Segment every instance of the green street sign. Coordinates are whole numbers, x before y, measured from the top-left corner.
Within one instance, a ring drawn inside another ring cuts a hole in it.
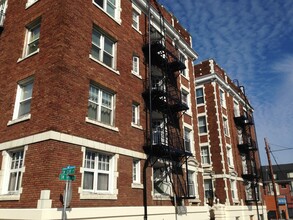
[[[68,166],[64,168],[62,168],[61,174],[59,176],[59,180],[68,181],[72,181],[76,179],[76,176],[74,175],[75,173],[75,166]]]

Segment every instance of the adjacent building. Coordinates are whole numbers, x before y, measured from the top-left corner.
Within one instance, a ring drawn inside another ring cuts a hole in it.
[[[100,0],[84,1],[22,0],[17,2],[12,0],[0,0],[0,7],[0,139],[0,219],[60,219],[65,213],[68,219],[195,219],[260,219],[263,214],[261,195],[259,189],[259,164],[251,107],[242,88],[235,85],[212,59],[197,65],[192,65],[198,56],[192,46],[192,38],[173,15],[155,1],[139,0]],[[66,179],[69,181],[66,214],[63,210],[65,197],[64,190]],[[67,175],[65,167],[70,167],[73,176]]]
[[[268,216],[269,219],[273,219],[276,218],[276,213],[278,209],[277,209],[276,205],[278,205],[280,216],[285,219],[293,218],[293,190],[292,192],[293,184],[293,164],[280,164],[278,165],[273,165],[272,167],[274,178],[277,200],[277,204],[275,199],[272,181],[272,177],[270,173],[270,170],[268,166],[262,166],[263,179],[265,191],[265,201],[267,206]]]

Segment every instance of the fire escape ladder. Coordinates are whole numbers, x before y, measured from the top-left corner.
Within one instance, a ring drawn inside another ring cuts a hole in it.
[[[179,71],[187,68],[179,59],[177,55],[178,51],[166,37],[164,19],[159,6],[155,0],[154,3],[160,15],[160,31],[154,27],[150,26],[148,36],[146,41],[142,48],[144,55],[146,64],[148,64],[148,74],[147,79],[144,84],[146,88],[142,94],[146,107],[149,113],[149,121],[150,131],[146,136],[146,143],[144,147],[145,152],[150,158],[154,158],[153,161],[163,161],[166,166],[166,170],[169,170],[170,180],[172,185],[173,195],[177,201],[189,197],[188,192],[188,174],[187,158],[193,154],[185,150],[180,123],[180,113],[187,110],[188,106],[182,100],[178,82]],[[161,125],[158,125],[158,118],[162,121]],[[185,167],[181,167],[184,163]],[[149,19],[149,26],[150,25],[150,18]]]
[[[242,177],[246,186],[246,194],[247,192],[246,201],[247,203],[253,202],[257,203],[259,200],[259,191],[258,186],[259,178],[259,174],[256,168],[257,164],[255,163],[256,159],[255,153],[258,151],[257,144],[252,135],[252,127],[254,124],[253,116],[246,113],[233,118],[237,129],[241,131],[241,137],[242,137],[237,146],[240,154],[246,157],[246,172],[242,174]],[[245,90],[243,86],[238,86],[243,92],[245,98],[246,104],[247,109],[248,101],[245,94]]]

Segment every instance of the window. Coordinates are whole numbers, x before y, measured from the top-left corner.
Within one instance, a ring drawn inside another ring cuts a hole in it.
[[[221,106],[225,108],[226,106],[225,92],[222,90],[220,90],[220,100]]]
[[[293,172],[289,172],[288,174],[287,172],[287,178],[293,178]]]
[[[253,200],[253,192],[252,187],[250,182],[247,182],[245,186],[246,200]]]
[[[24,117],[29,115],[31,107],[32,94],[33,88],[33,78],[29,78],[19,82],[17,90],[16,99],[13,117],[13,120]]]
[[[204,99],[203,88],[199,88],[197,89],[196,90],[196,100],[198,105],[201,104],[202,104],[204,103]]]
[[[111,68],[114,69],[115,51],[116,44],[112,39],[105,35],[97,28],[94,27],[93,29],[92,38],[92,45],[91,56],[95,59],[101,62],[106,65],[106,66]]]
[[[237,190],[236,180],[231,179],[230,181],[231,185],[231,190],[232,198],[233,200],[237,200],[238,199]]]
[[[246,160],[246,156],[242,155],[241,157],[242,163],[243,174],[248,174],[248,169]]]
[[[132,13],[132,27],[136,29],[137,30],[139,30],[139,16],[140,16],[138,12],[135,10],[133,10]]]
[[[232,148],[229,146],[227,146],[227,156],[228,166],[233,167],[234,165],[233,161]]]
[[[5,14],[7,6],[7,0],[1,0],[0,3],[0,27],[3,27],[5,16]]]
[[[168,131],[166,126],[163,120],[161,120],[157,119],[152,121],[153,139],[153,145],[168,145]]]
[[[132,177],[133,183],[139,183],[140,185],[140,160],[134,159],[133,162],[133,168]]]
[[[186,111],[190,112],[191,108],[190,110],[190,104],[189,92],[187,92],[187,91],[182,89],[181,95],[182,103],[188,107],[189,107],[189,109]]]
[[[233,104],[234,110],[234,117],[239,117],[240,116],[240,112],[239,105],[235,100],[234,102],[234,106]]]
[[[172,188],[170,178],[168,172],[167,167],[162,163],[157,162],[153,167],[153,178],[154,194],[156,195],[160,195],[167,196],[171,195]]]
[[[239,129],[237,128],[238,142],[239,146],[241,144],[243,144],[243,139],[242,130],[240,127]]]
[[[133,103],[132,106],[132,125],[140,125],[140,119],[139,114],[140,116],[139,111],[139,105],[135,103]]]
[[[28,0],[26,4],[26,8],[27,8],[39,0]]]
[[[105,154],[92,151],[88,150],[86,150],[84,161],[83,176],[83,190],[95,193],[102,192],[111,192],[111,186],[113,179],[113,173],[112,156],[110,155]]]
[[[118,19],[119,18],[118,9],[120,1],[121,0],[93,0],[93,3],[104,11],[113,18],[116,19]]]
[[[2,170],[4,174],[4,181],[2,194],[13,195],[22,193],[21,192],[21,186],[22,178],[24,170],[24,148],[20,148],[22,149],[19,149],[8,151],[4,154],[3,159],[3,160],[7,162],[6,165],[7,163],[6,169],[2,165]]]
[[[137,56],[133,56],[132,63],[133,64],[132,67],[132,73],[136,75],[139,75],[139,57]]]
[[[213,191],[212,180],[210,179],[206,179],[205,178],[204,183],[205,197],[206,199],[213,198]]]
[[[24,52],[24,57],[26,57],[33,54],[38,52],[39,51],[39,47],[40,29],[41,26],[40,19],[36,20],[38,21],[34,21],[34,22],[27,26],[26,39],[25,47]]]
[[[188,184],[189,196],[193,197],[194,196],[197,194],[195,183],[196,182],[195,179],[195,173],[194,171],[190,171],[189,169],[188,174]]]
[[[202,116],[198,117],[199,128],[199,132],[200,134],[207,133],[206,118],[205,116]]]
[[[113,122],[114,96],[113,94],[94,85],[90,85],[89,93],[88,108],[88,118],[102,123],[105,124],[113,126]]]
[[[227,118],[224,118],[223,116],[223,122],[224,132],[225,136],[229,136],[229,131],[228,122]]]
[[[187,60],[184,54],[183,53],[179,53],[179,59],[186,67],[186,62]],[[179,72],[185,77],[188,77],[188,73],[187,68],[184,69]]]
[[[190,152],[191,152],[191,130],[185,127],[184,130],[184,143],[185,151]]]
[[[202,146],[201,149],[201,154],[202,164],[206,164],[204,165],[210,164],[210,159],[209,146]]]

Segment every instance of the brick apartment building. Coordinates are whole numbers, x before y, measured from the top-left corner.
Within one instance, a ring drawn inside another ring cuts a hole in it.
[[[293,164],[280,164],[278,165],[274,165],[272,166],[274,178],[275,186],[277,197],[277,202],[280,212],[280,216],[284,219],[293,219]],[[277,210],[275,198],[273,188],[272,180],[268,166],[262,166],[263,179],[265,191],[265,200],[267,208],[268,214],[268,219],[275,219]]]
[[[203,172],[205,195],[206,198],[213,198],[208,203],[214,203],[212,209],[215,213],[215,218],[228,219],[242,219],[241,211],[245,213],[244,219],[266,219],[266,214],[262,196],[262,187],[260,187],[260,160],[257,147],[253,117],[253,110],[245,94],[245,88],[239,85],[237,80],[233,82],[215,61],[211,59],[203,62],[194,66],[195,73],[197,109],[197,113],[199,132],[199,143],[201,151],[201,161]],[[260,214],[258,218],[256,213]]]
[[[75,180],[71,182],[71,201],[66,213],[68,219],[175,219],[209,219],[214,216],[219,219],[257,219],[256,206],[247,200],[256,200],[245,196],[242,174],[242,161],[237,150],[236,133],[231,102],[233,95],[239,104],[240,114],[245,109],[250,115],[252,110],[240,90],[233,85],[221,71],[217,74],[218,82],[201,81],[210,74],[200,75],[199,66],[193,67],[193,61],[197,59],[197,54],[192,48],[190,34],[180,25],[175,17],[154,1],[150,3],[146,0],[98,0],[86,1],[20,0],[0,0],[0,7],[0,117],[0,219],[60,219],[62,215],[65,181],[60,180],[61,169],[69,165],[75,167]],[[227,108],[221,110],[212,97],[214,84],[221,85],[226,96]],[[223,126],[220,122],[215,124],[212,117],[225,115],[229,124],[230,138],[223,137],[224,127],[219,134],[214,126]],[[208,123],[204,129],[202,117],[204,113]],[[199,98],[200,88],[204,88]],[[202,98],[205,104],[199,103]]]

